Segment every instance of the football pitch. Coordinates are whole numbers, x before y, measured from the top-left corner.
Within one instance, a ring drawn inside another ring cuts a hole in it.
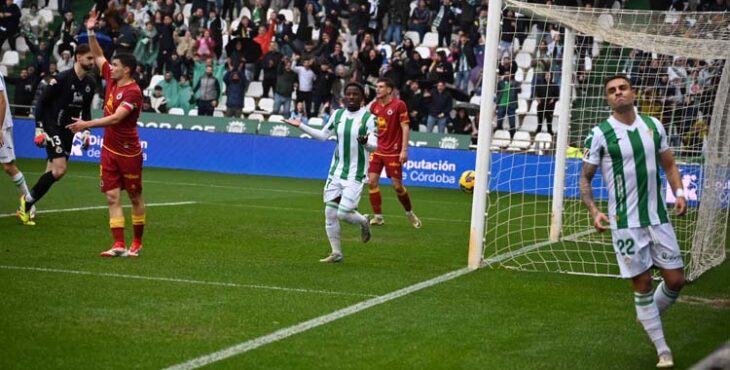
[[[324,229],[323,181],[221,174],[145,168],[144,193],[148,208],[142,257],[106,259],[97,256],[111,244],[105,200],[98,190],[98,165],[71,162],[68,173],[38,205],[37,227],[24,227],[12,214],[17,206],[16,189],[5,174],[0,186],[0,369],[157,369],[194,364],[220,369],[649,369],[657,362],[652,344],[637,321],[628,282],[615,279],[487,268],[466,273],[471,196],[455,190],[409,188],[415,210],[425,224],[421,230],[411,228],[390,186],[381,184],[386,225],[373,229],[373,239],[365,245],[359,241],[359,228],[342,223],[345,263],[330,265],[317,262],[330,252]],[[682,297],[663,317],[665,332],[678,368],[688,368],[730,338],[730,264],[726,262],[685,287]],[[19,166],[32,186],[46,165],[41,160],[19,160]],[[363,213],[371,213],[365,189],[360,205]],[[126,207],[128,243],[131,239],[131,221]]]

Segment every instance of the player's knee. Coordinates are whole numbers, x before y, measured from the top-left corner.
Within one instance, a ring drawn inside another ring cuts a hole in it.
[[[678,292],[682,289],[685,284],[685,278],[683,274],[678,274],[675,276],[673,276],[665,278],[665,283],[668,289],[669,289],[673,291]]]
[[[10,163],[3,163],[3,169],[8,175],[13,176],[18,172],[18,171],[13,161]]]
[[[106,196],[107,202],[109,206],[115,206],[120,204],[120,199],[119,194],[115,193],[107,193],[105,194]]]
[[[652,289],[652,275],[648,272],[646,272],[637,276],[632,279],[632,283],[634,291],[638,293],[649,293]]]
[[[51,171],[53,176],[56,180],[61,180],[59,179],[63,178],[67,171],[67,167],[64,165],[60,166],[54,166]]]

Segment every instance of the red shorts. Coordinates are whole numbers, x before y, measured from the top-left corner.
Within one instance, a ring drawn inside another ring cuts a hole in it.
[[[394,178],[402,180],[402,165],[400,162],[400,154],[391,154],[387,155],[374,153],[371,152],[368,173],[375,173],[380,174],[384,166],[388,178]]]
[[[142,152],[134,156],[127,156],[114,153],[103,147],[101,154],[100,177],[101,175],[101,191],[104,192],[118,188],[126,190],[129,193],[142,193],[142,171],[143,157]]]

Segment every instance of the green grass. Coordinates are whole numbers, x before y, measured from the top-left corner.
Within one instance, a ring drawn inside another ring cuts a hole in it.
[[[375,229],[372,242],[362,246],[357,228],[343,224],[344,264],[322,265],[316,261],[328,253],[321,196],[322,181],[228,175],[145,168],[145,198],[148,203],[195,201],[196,205],[148,207],[144,254],[138,259],[102,259],[96,255],[111,243],[105,209],[39,214],[36,227],[22,227],[14,217],[0,217],[0,265],[303,289],[311,291],[274,290],[241,286],[215,286],[177,282],[0,268],[0,369],[55,368],[76,369],[163,368],[249,340],[466,266],[471,198],[458,191],[415,188],[408,189],[425,227],[415,231],[407,222],[392,191],[384,186],[385,227]],[[604,369],[642,369],[654,367],[655,358],[652,346],[636,321],[628,283],[615,279],[483,269],[214,364],[210,368],[321,369],[466,369],[581,368]],[[678,302],[664,317],[666,333],[679,369],[691,366],[728,338],[728,306]],[[71,162],[69,173],[38,205],[41,210],[105,205],[98,189],[98,166]],[[712,270],[682,291],[685,296],[730,300],[728,263]],[[12,213],[16,206],[13,185],[7,178],[0,182],[0,214]],[[44,163],[22,159],[18,164],[32,184],[38,178]],[[310,290],[350,293],[346,295],[319,293]],[[361,207],[369,212],[366,192]]]

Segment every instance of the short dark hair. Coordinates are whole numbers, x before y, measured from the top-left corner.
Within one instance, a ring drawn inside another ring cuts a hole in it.
[[[78,55],[82,55],[91,52],[90,46],[87,44],[80,44],[76,47],[75,52],[75,54]]]
[[[344,91],[351,87],[354,87],[358,89],[364,98],[365,95],[365,91],[364,87],[360,84],[355,82],[349,82],[345,87]]]
[[[134,71],[136,71],[137,66],[137,62],[135,57],[131,54],[127,53],[122,53],[115,55],[112,59],[112,60],[117,59],[121,63],[123,67],[127,67],[130,68],[130,73],[134,73]]]
[[[622,74],[618,74],[611,76],[607,77],[604,81],[604,91],[608,84],[608,83],[614,80],[618,79],[622,79],[626,81],[629,85],[629,87],[633,89],[633,87],[630,79],[626,75]]]
[[[388,87],[392,89],[396,88],[395,87],[395,85],[391,79],[386,77],[380,77],[382,78],[378,78],[377,83],[383,83]]]

